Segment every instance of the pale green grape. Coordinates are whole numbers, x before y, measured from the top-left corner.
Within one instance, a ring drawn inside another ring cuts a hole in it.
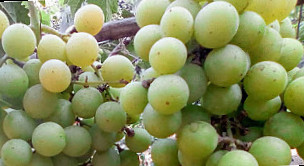
[[[197,16],[195,20],[194,31],[195,37],[201,46],[208,48],[217,48],[222,47],[229,43],[237,32],[239,24],[239,18],[237,10],[230,4],[222,1],[214,2],[209,4],[200,11]]]
[[[3,162],[6,166],[23,166],[29,164],[32,158],[32,152],[31,147],[26,141],[19,139],[12,139],[8,141],[2,146],[1,153],[1,158]]]
[[[179,40],[175,38],[169,37],[165,37],[156,42],[152,47],[149,54],[149,61],[151,65],[155,71],[161,74],[172,74],[176,72],[181,69],[184,65],[186,61],[187,55],[187,50],[184,44]]]
[[[304,78],[302,77],[300,78],[299,78],[290,83],[286,89],[284,95],[284,103],[289,110],[293,113],[302,116],[304,116]]]
[[[278,20],[276,20],[274,21],[267,26],[277,31],[278,32],[280,32],[280,24]]]
[[[129,150],[125,150],[121,152],[120,153],[120,166],[138,166],[140,165],[139,156],[137,155],[138,154]]]
[[[40,41],[37,48],[37,53],[38,57],[42,63],[43,63],[51,59],[57,59],[62,61],[66,61],[66,49],[65,51],[66,44],[61,38],[55,35],[49,34],[44,36],[43,36]]]
[[[95,152],[95,150],[91,148],[87,153],[79,157],[77,157],[78,164],[83,164],[87,162],[88,162],[88,159],[89,161]]]
[[[0,126],[1,127],[0,130],[0,150],[4,144],[9,140],[5,134],[2,129],[2,126]],[[2,121],[0,121],[1,123],[2,125]],[[0,156],[1,158],[1,154],[0,152]]]
[[[10,108],[19,110],[22,109],[23,109],[23,99],[24,95],[22,95],[18,97],[9,97],[4,95],[3,94],[0,98],[3,98],[1,99],[11,104]]]
[[[23,67],[23,69],[26,73],[28,77],[29,81],[29,87],[31,87],[32,86],[40,83],[39,76],[39,72],[42,64],[40,60],[38,59],[32,59],[28,61],[27,61]]]
[[[112,96],[113,98],[119,100],[120,96],[121,93],[124,88],[117,88],[109,87],[109,92]]]
[[[194,19],[198,13],[201,9],[202,8],[199,3],[194,0],[176,0],[174,1],[168,6],[167,10],[172,9],[170,8],[175,7],[177,6],[186,8],[192,15]]]
[[[180,127],[181,130],[185,125],[190,124],[193,122],[200,121],[204,121],[210,123],[211,121],[211,117],[209,113],[200,106],[196,105],[188,105],[181,110],[182,116],[182,123]]]
[[[252,142],[259,138],[263,136],[263,128],[259,127],[249,127],[248,129],[248,133],[245,135],[238,138],[241,140],[247,142]]]
[[[100,130],[98,126],[95,124],[89,129],[92,139],[92,148],[98,151],[107,151],[116,141],[116,133],[112,132],[106,132],[102,130]]]
[[[54,166],[78,166],[78,163],[77,158],[73,158],[65,155],[63,153],[59,153],[61,154],[55,156],[52,158]]]
[[[296,38],[296,33],[295,29],[294,29],[290,18],[288,17],[286,18],[280,22],[280,33],[283,38]]]
[[[242,1],[236,0],[213,0],[214,2],[217,1],[225,1],[230,3],[236,8],[239,13],[242,13],[252,1],[253,0],[240,0]]]
[[[72,105],[70,101],[63,99],[59,99],[58,104],[54,113],[49,116],[46,120],[47,121],[51,121],[56,123],[62,126],[63,127],[67,127],[73,125],[73,124],[75,121],[75,116],[72,110]]]
[[[120,162],[121,163],[119,154],[116,149],[112,148],[105,152],[96,152],[93,157],[92,164],[95,166],[120,166]]]
[[[288,78],[288,84],[292,82],[290,81],[293,81],[293,77],[297,74],[298,71],[300,71],[300,68],[298,67],[296,67],[291,70],[287,72]]]
[[[218,164],[220,160],[228,151],[224,150],[220,150],[218,151],[213,153],[208,159],[206,163],[206,166],[218,166]]]
[[[126,135],[125,140],[126,146],[132,151],[137,153],[142,152],[143,152],[149,148],[149,147],[152,143],[152,139],[150,135],[145,129],[139,128],[133,128],[134,132],[134,135],[132,136]]]
[[[0,14],[0,40],[4,31],[9,25],[9,21],[7,17],[3,11],[1,9]]]
[[[204,166],[206,163],[206,159],[208,158],[202,158],[198,160],[194,160],[183,154],[182,154],[180,150],[178,152],[178,159],[181,165],[184,166]]]
[[[42,156],[37,153],[33,153],[31,162],[26,166],[53,166],[53,163],[51,158],[46,157]]]
[[[302,68],[296,72],[296,75],[295,73],[292,79],[293,80],[295,80],[296,79],[304,76],[304,68]]]
[[[141,80],[143,81],[144,80],[148,80],[154,78],[156,78],[161,75],[155,71],[151,66],[150,68],[149,68],[144,71],[143,72],[141,76]]]
[[[123,139],[125,135],[123,131],[119,131],[121,132],[117,132],[115,142],[117,142]]]
[[[32,136],[32,142],[33,146],[37,152],[38,153],[44,156],[45,156],[49,157],[54,156],[62,152],[66,145],[66,135],[64,129],[59,125],[53,122],[47,122],[41,124],[37,127],[35,129]]]
[[[132,124],[137,123],[140,119],[141,114],[133,115],[127,114],[127,120],[126,124]]]
[[[257,161],[254,157],[254,156],[247,152],[242,150],[235,150],[227,153],[220,159],[218,166],[253,166],[259,166],[259,165]]]
[[[87,82],[98,82],[102,80],[93,72],[85,72],[81,74],[80,73],[78,81],[82,82],[86,82],[85,81],[87,77]],[[73,87],[74,92],[76,93],[81,89],[84,87],[81,85],[74,84]],[[90,87],[96,87],[97,89],[98,85],[90,85]]]
[[[156,166],[178,166],[180,165],[178,159],[178,149],[176,140],[170,139],[160,139],[158,140],[157,140],[153,143],[151,151],[152,159],[155,165]]]

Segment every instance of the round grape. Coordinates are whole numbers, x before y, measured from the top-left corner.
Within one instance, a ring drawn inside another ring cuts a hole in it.
[[[40,83],[39,76],[39,72],[42,64],[40,60],[38,59],[32,59],[28,61],[27,61],[23,67],[23,69],[26,73],[28,77],[29,81],[29,87],[31,87],[32,86]]]
[[[32,152],[31,147],[26,141],[19,139],[11,139],[4,144],[1,150],[1,158],[4,164],[8,166],[21,166],[28,165],[30,162],[32,158]]]
[[[138,153],[143,152],[149,148],[149,147],[152,143],[152,139],[150,135],[145,129],[139,128],[133,128],[134,132],[134,135],[126,135],[125,140],[126,146],[132,151]]]

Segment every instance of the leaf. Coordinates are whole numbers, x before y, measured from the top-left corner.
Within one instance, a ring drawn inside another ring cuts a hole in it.
[[[20,23],[20,22],[25,24],[29,24],[30,23],[30,19],[28,14],[29,12],[29,11],[23,4],[22,6],[22,2],[1,2],[0,4],[0,8],[6,13],[9,19],[11,24],[16,23]]]
[[[43,9],[41,12],[41,14],[42,24],[50,26],[51,24],[50,25],[51,19],[51,18],[50,14],[46,13]]]
[[[74,16],[76,12],[81,6],[81,4],[85,1],[83,0],[68,0],[67,4],[70,6],[71,12],[73,16]]]
[[[110,20],[112,17],[112,15],[118,11],[118,0],[87,0],[88,3],[97,5],[98,6],[102,9],[105,15],[105,18],[106,22]]]

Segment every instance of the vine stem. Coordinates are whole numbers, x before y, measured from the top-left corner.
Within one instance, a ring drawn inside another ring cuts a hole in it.
[[[234,139],[233,134],[231,128],[231,124],[229,119],[227,122],[227,133],[229,138]],[[232,149],[236,149],[236,145],[235,142],[231,142],[230,145],[232,148]]]
[[[0,67],[4,64],[7,59],[9,59],[8,55],[6,53],[0,60]]]
[[[304,4],[301,4],[300,9],[298,21],[297,29],[297,33],[296,38],[298,39],[299,38],[300,24],[302,19],[303,5]]]
[[[30,24],[33,31],[36,37],[37,43],[39,43],[41,36],[41,30],[40,17],[39,12],[35,6],[34,2],[33,1],[29,1],[28,3],[30,15]]]
[[[61,38],[66,42],[67,42],[70,37],[70,35],[60,33],[54,29],[50,27],[45,25],[41,25],[41,30],[42,32],[55,35]]]

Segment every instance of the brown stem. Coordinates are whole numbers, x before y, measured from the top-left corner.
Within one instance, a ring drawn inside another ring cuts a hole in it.
[[[304,0],[298,0],[297,3],[297,5],[301,5],[304,4]]]
[[[298,22],[297,29],[297,33],[296,38],[298,39],[299,38],[300,24],[302,19],[303,5],[304,4],[301,4],[299,14]]]

